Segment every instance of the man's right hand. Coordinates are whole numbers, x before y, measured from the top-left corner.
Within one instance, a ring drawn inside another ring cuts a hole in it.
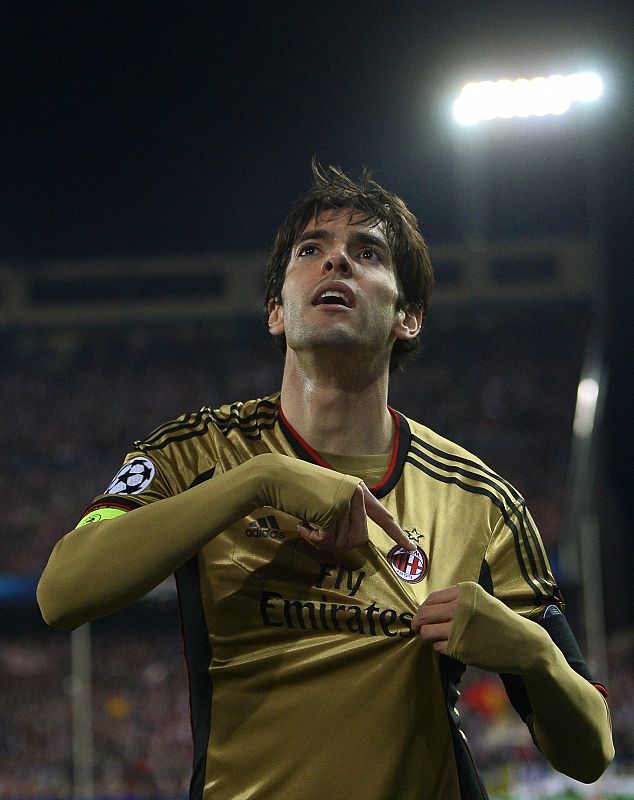
[[[414,551],[417,547],[408,537],[391,515],[358,478],[287,456],[272,453],[257,456],[249,462],[251,469],[258,477],[258,501],[261,505],[276,508],[302,520],[298,528],[299,533],[306,541],[323,550],[348,550],[364,544],[368,541],[367,518],[373,519],[397,544]]]

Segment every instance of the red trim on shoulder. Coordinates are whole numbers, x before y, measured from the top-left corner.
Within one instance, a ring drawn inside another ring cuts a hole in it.
[[[594,682],[592,682],[592,685],[607,699],[609,695],[607,690],[602,684]]]
[[[395,432],[390,463],[387,471],[378,484],[367,488],[372,492],[379,491],[390,479],[396,466],[399,445],[400,429],[400,421],[397,412],[389,406],[387,406],[389,412],[394,422],[395,428]],[[331,465],[321,458],[318,454],[299,434],[293,427],[285,416],[280,402],[279,409],[279,414],[287,429],[302,447],[318,465],[332,470]]]
[[[80,519],[82,519],[88,514],[100,508],[114,508],[126,511],[133,510],[141,506],[141,504],[127,499],[125,501],[109,500],[100,500],[89,505],[83,512]]]

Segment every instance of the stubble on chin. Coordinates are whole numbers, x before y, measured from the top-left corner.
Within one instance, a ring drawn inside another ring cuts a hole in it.
[[[343,324],[336,323],[322,327],[306,325],[304,321],[300,321],[298,325],[287,325],[285,330],[287,345],[296,351],[307,350],[314,350],[324,348],[330,348],[346,350],[355,350],[367,343],[363,334]]]

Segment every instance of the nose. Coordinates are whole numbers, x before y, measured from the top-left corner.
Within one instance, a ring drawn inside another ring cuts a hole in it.
[[[332,248],[326,255],[322,264],[322,273],[327,274],[331,272],[336,273],[341,273],[345,275],[351,275],[353,271],[352,263],[344,247],[337,248]]]

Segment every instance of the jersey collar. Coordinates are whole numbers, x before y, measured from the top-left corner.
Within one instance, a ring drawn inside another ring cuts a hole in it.
[[[369,489],[375,497],[381,498],[387,495],[397,484],[401,476],[406,457],[410,444],[411,434],[406,418],[392,407],[388,406],[388,410],[394,420],[395,430],[390,464],[386,473],[380,481]],[[305,461],[331,469],[332,467],[323,459],[315,451],[299,434],[291,425],[286,418],[280,403],[279,408],[279,422],[283,432],[297,457]]]

